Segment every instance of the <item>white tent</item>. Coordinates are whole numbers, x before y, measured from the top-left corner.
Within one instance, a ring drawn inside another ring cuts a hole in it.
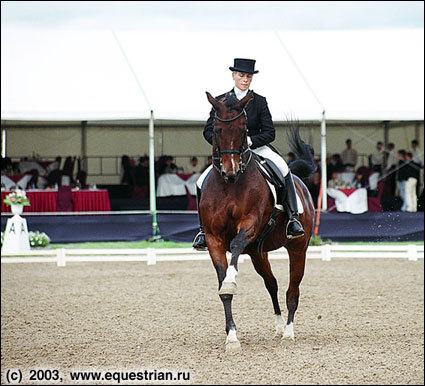
[[[150,34],[142,31],[32,30],[2,28],[1,45],[1,120],[63,120],[148,119],[152,108],[157,119],[187,120],[203,121],[207,117],[210,107],[205,97],[205,90],[217,95],[231,88],[231,76],[228,67],[233,64],[233,57],[256,58],[259,74],[255,77],[252,87],[258,93],[267,96],[274,121],[285,121],[289,115],[304,120],[319,120],[324,107],[328,119],[351,120],[424,120],[424,29],[399,30],[270,32],[237,33],[233,32],[157,33]],[[133,75],[118,43],[119,42],[134,70]],[[134,74],[138,79],[143,90],[138,87]]]

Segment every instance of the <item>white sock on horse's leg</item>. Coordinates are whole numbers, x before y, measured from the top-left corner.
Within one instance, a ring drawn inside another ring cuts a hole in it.
[[[236,277],[238,273],[234,266],[232,265],[230,265],[227,269],[226,274],[226,278],[225,276],[224,282],[236,282]]]

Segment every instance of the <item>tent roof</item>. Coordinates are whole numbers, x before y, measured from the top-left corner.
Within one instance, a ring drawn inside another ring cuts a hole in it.
[[[424,29],[397,30],[244,32],[150,33],[143,31],[115,31],[116,39],[110,30],[29,30],[2,28],[1,47],[1,120],[44,120],[61,121],[131,119],[148,119],[152,108],[156,119],[169,120],[206,121],[211,106],[206,99],[205,90],[216,96],[232,88],[232,80],[228,67],[232,65],[234,57],[256,58],[259,72],[253,79],[252,89],[267,98],[274,121],[285,121],[290,117],[302,120],[320,120],[323,108],[328,119],[341,120],[424,120]],[[126,57],[134,70],[134,75],[126,61]]]

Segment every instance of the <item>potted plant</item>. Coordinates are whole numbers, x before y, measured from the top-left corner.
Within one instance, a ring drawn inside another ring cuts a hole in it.
[[[16,215],[20,215],[22,213],[24,205],[25,206],[29,206],[30,204],[28,197],[27,198],[26,193],[24,190],[16,189],[16,190],[10,193],[5,197],[3,201],[6,205],[10,205],[12,213]]]

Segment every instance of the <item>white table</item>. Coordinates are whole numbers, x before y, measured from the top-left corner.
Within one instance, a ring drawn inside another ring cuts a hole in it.
[[[327,193],[330,197],[335,199],[335,204],[337,212],[347,212],[355,214],[363,213],[368,211],[367,188],[353,189],[340,189],[328,188]]]

